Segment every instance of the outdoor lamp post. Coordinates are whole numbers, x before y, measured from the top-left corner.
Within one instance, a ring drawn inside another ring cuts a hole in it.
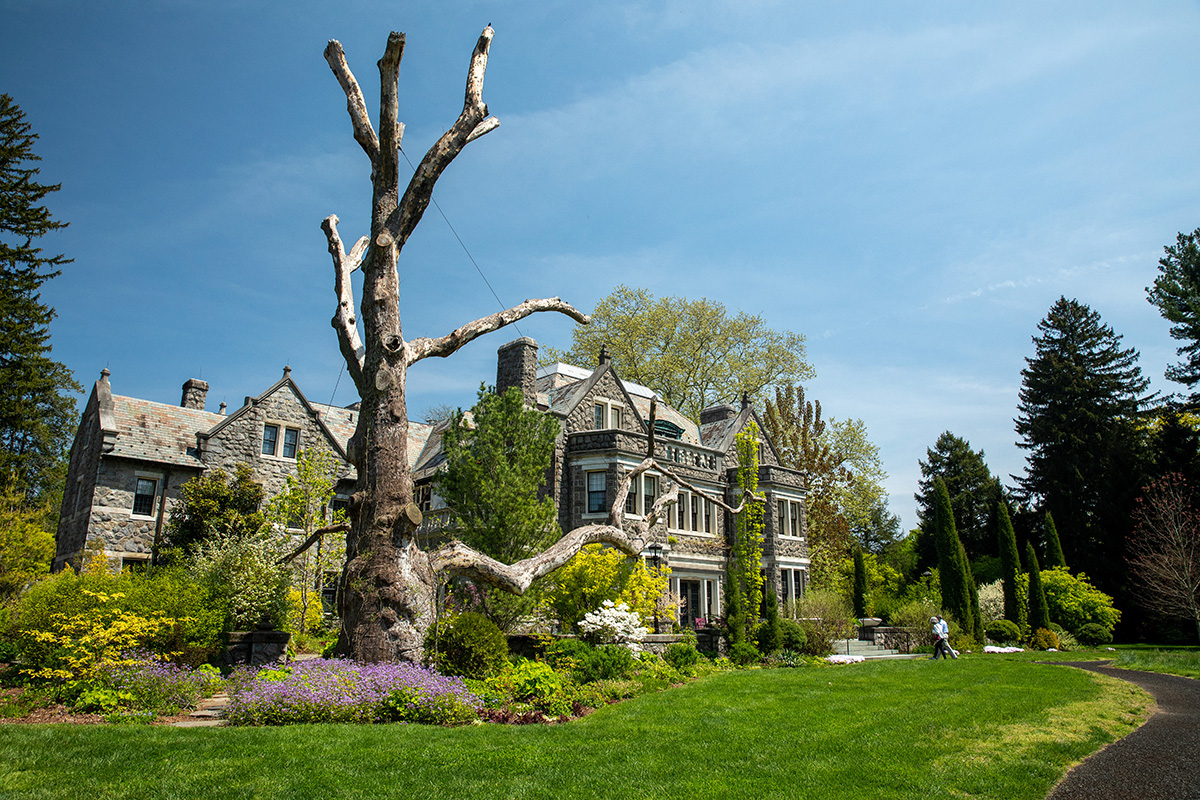
[[[661,553],[663,549],[662,545],[656,542],[651,542],[647,548],[650,553],[655,570],[656,575],[660,574]],[[661,633],[659,616],[658,611],[658,601],[656,600],[654,615],[654,627],[656,635]]]

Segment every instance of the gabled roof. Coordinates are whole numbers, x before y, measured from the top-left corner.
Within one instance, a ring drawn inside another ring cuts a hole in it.
[[[122,396],[112,396],[113,407],[112,412],[117,435],[110,455],[121,457],[202,469],[205,465],[195,454],[196,434],[219,423],[224,418],[221,414]]]

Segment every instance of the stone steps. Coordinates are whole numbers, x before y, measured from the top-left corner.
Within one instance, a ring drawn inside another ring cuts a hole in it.
[[[224,713],[229,701],[227,693],[221,692],[210,698],[205,698],[199,702],[196,710],[190,713],[188,719],[173,723],[173,727],[184,727],[188,728],[201,727],[220,727],[228,724],[224,717]]]

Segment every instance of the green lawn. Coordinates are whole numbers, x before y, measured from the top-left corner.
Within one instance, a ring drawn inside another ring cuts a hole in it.
[[[621,703],[569,724],[554,726],[473,726],[454,729],[418,726],[306,726],[248,729],[193,729],[95,726],[0,726],[0,798],[341,798],[364,797],[462,798],[662,798],[684,796],[711,798],[894,798],[941,797],[1042,798],[1072,763],[1139,725],[1149,699],[1131,685],[1069,668],[969,655],[955,662],[910,661],[869,663],[831,669],[753,670],[719,674],[687,686]]]

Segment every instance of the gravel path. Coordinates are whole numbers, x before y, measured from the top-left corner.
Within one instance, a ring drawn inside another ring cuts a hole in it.
[[[1070,771],[1051,793],[1046,800],[1200,800],[1200,681],[1177,676],[1110,668],[1104,665],[1112,662],[1071,662],[1062,664],[1090,670],[1134,683],[1152,694],[1158,706],[1157,712],[1139,729],[1094,754]]]

